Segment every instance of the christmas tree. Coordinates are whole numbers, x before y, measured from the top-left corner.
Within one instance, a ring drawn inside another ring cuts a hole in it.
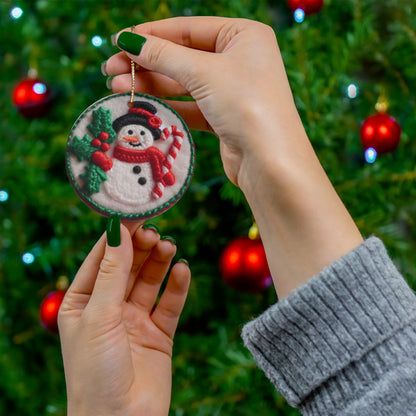
[[[195,0],[100,1],[2,0],[0,6],[2,27],[0,112],[3,126],[0,147],[0,414],[27,415],[66,415],[65,383],[58,336],[40,325],[39,312],[41,303],[48,293],[55,290],[60,276],[67,276],[70,282],[84,258],[104,229],[106,220],[82,203],[70,185],[65,172],[65,145],[73,122],[89,105],[110,93],[100,72],[100,64],[117,50],[110,43],[110,35],[124,28],[147,21],[181,15],[214,15],[255,19],[271,25],[275,29],[297,105],[311,141],[326,171],[364,236],[376,235],[384,241],[391,256],[412,287],[416,290],[416,224],[416,171],[414,157],[416,146],[413,136],[416,129],[416,75],[414,58],[416,46],[416,1],[326,0],[321,8],[291,10],[288,0],[218,0],[214,2]],[[220,161],[218,140],[210,134],[193,132],[196,149],[195,173],[187,193],[173,208],[151,221],[165,235],[174,235],[178,244],[177,258],[189,259],[193,276],[189,297],[179,326],[174,349],[172,415],[298,415],[298,411],[290,407],[259,370],[240,339],[241,326],[277,300],[273,288],[253,293],[242,292],[228,286],[221,277],[220,258],[227,244],[248,233],[253,218],[240,190],[227,181]],[[361,123],[377,112],[394,117],[401,130],[398,146],[382,155],[376,143],[365,151],[360,139]]]

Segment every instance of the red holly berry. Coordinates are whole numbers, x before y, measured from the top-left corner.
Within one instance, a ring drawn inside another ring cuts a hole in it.
[[[91,145],[94,147],[100,147],[101,143],[101,140],[100,140],[96,138],[91,141]]]
[[[107,171],[111,169],[113,165],[113,162],[111,158],[110,158],[104,153],[100,151],[95,151],[97,152],[94,152],[91,158],[92,162],[98,166],[104,171]]]
[[[101,146],[101,150],[105,152],[109,150],[110,149],[110,145],[107,143],[103,143]]]
[[[101,141],[105,141],[108,140],[109,136],[110,135],[106,132],[101,132],[98,137]]]

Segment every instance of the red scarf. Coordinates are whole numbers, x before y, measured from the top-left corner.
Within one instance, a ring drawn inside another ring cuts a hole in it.
[[[120,146],[116,146],[113,153],[113,157],[118,160],[129,163],[134,163],[139,164],[147,162],[151,164],[153,179],[157,182],[161,181],[164,175],[162,169],[162,164],[166,158],[164,154],[157,148],[153,146],[143,150],[128,149]]]

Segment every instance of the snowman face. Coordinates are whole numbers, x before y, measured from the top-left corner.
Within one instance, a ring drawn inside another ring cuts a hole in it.
[[[117,144],[123,147],[129,148],[133,148],[137,150],[142,150],[147,148],[153,145],[154,140],[151,131],[147,128],[141,125],[135,124],[131,124],[122,127],[117,135]]]

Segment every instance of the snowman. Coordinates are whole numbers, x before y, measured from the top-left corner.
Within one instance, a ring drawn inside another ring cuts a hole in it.
[[[105,192],[113,199],[122,203],[134,206],[148,203],[162,196],[163,188],[175,184],[175,177],[171,170],[172,165],[168,162],[168,157],[155,145],[157,141],[166,139],[164,131],[161,129],[162,121],[156,114],[157,110],[150,102],[138,101],[129,109],[128,113],[114,120],[113,128],[117,135],[114,144],[112,159],[113,163],[111,170],[107,172],[107,179],[103,184]]]

